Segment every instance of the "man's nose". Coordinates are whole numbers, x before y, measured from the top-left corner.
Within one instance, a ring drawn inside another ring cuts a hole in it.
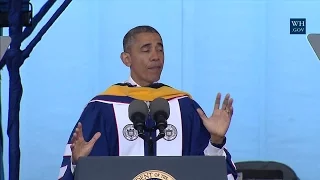
[[[151,59],[150,57],[151,61],[156,61],[160,60],[160,54],[158,53],[161,53],[155,50],[153,50],[151,55]]]

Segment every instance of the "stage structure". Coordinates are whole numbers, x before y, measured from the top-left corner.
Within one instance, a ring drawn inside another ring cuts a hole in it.
[[[29,0],[0,0],[0,28],[2,29],[8,27],[11,40],[10,46],[0,61],[0,69],[2,70],[5,65],[7,67],[9,75],[9,103],[8,116],[7,133],[9,140],[9,180],[19,180],[20,168],[20,155],[19,120],[20,104],[23,91],[20,74],[20,68],[28,57],[29,57],[32,51],[48,30],[73,0],[65,0],[48,21],[24,50],[21,50],[21,44],[34,30],[37,25],[56,2],[56,0],[47,0],[46,2],[37,14],[33,16],[32,2]],[[3,141],[2,140],[2,129],[0,126],[0,155],[2,154]],[[4,172],[0,169],[0,176],[0,180],[4,179]],[[0,168],[3,166],[3,158],[0,156]],[[24,31],[22,27],[26,27]]]

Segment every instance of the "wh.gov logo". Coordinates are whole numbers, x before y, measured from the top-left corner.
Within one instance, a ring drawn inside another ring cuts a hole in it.
[[[290,21],[290,34],[306,34],[306,19],[304,18],[291,18]]]

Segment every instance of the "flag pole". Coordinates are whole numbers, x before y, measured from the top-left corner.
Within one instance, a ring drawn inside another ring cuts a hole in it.
[[[3,148],[4,150],[3,145],[4,147],[3,137],[2,120],[2,105],[1,92],[2,94],[1,89],[2,85],[1,82],[2,78],[1,80],[1,69],[0,71],[0,180],[4,180],[4,172],[3,155]],[[3,28],[0,28],[0,36],[4,35],[3,34]]]

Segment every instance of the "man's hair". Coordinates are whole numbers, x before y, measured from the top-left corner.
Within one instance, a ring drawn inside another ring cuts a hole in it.
[[[133,28],[127,32],[123,39],[123,50],[124,52],[128,52],[129,48],[132,44],[134,40],[134,38],[137,34],[144,33],[156,33],[161,37],[160,33],[154,28],[150,26],[144,25],[142,26],[137,26]]]

